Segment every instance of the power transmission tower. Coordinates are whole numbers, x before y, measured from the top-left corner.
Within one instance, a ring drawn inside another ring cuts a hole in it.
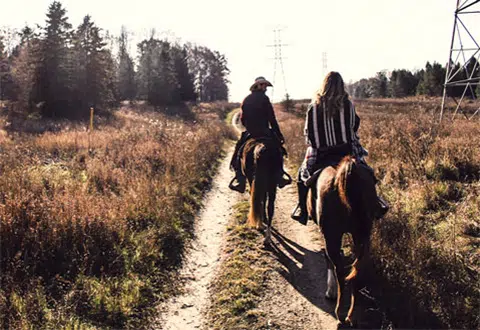
[[[279,65],[281,70],[281,74],[283,79],[284,93],[286,96],[287,92],[286,79],[284,70],[283,61],[285,58],[282,54],[282,47],[288,46],[288,44],[283,44],[281,38],[281,34],[280,34],[283,29],[279,28],[275,28],[273,31],[274,35],[274,45],[267,45],[267,47],[274,47],[274,67],[273,71],[272,84],[273,84],[271,97],[273,102],[275,84],[276,86],[276,80],[277,62]]]
[[[451,97],[455,101],[456,107],[453,113],[452,121],[459,110],[463,113],[466,118],[471,119],[480,111],[480,107],[476,110],[472,116],[468,117],[462,106],[464,99],[468,92],[471,97],[475,98],[475,91],[476,86],[480,85],[480,69],[479,65],[480,55],[480,30],[477,23],[480,19],[480,0],[457,0],[450,50],[449,60],[447,64],[442,103],[440,115],[440,121],[442,120],[448,96],[447,89],[451,87],[463,87],[463,92],[460,98]],[[471,29],[476,27],[476,32]],[[455,67],[458,62],[460,67]]]
[[[325,77],[327,73],[327,67],[328,69],[327,60],[327,52],[322,52],[322,73],[323,77]]]

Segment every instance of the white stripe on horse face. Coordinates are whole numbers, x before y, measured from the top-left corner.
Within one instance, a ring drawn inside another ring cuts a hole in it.
[[[314,133],[315,143],[317,148],[321,147],[320,146],[319,136],[318,127],[318,117],[316,104],[313,104],[313,110]]]

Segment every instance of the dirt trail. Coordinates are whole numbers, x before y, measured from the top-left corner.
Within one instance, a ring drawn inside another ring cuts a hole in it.
[[[306,227],[290,219],[289,215],[296,202],[296,189],[294,184],[278,191],[272,234],[273,243],[271,249],[271,266],[273,270],[268,277],[265,294],[258,308],[266,316],[266,329],[336,329],[336,320],[333,315],[333,304],[324,298],[326,287],[326,264],[321,250],[323,242],[316,226],[311,223]],[[242,197],[238,193],[230,190],[227,185],[231,176],[228,166],[231,150],[220,166],[211,190],[206,196],[204,210],[198,215],[195,241],[181,273],[186,282],[185,293],[170,300],[165,306],[169,306],[158,322],[160,329],[195,329],[205,327],[203,316],[208,304],[208,288],[221,260],[221,247],[227,223],[231,219],[232,207]],[[238,115],[234,115],[232,122],[238,126]]]
[[[271,247],[274,271],[270,275],[266,283],[267,289],[259,308],[264,313],[267,320],[267,326],[271,329],[337,329],[337,322],[333,314],[334,304],[324,298],[326,289],[326,264],[321,250],[324,245],[322,237],[317,226],[310,221],[308,226],[304,226],[290,219],[290,213],[296,203],[296,188],[293,184],[279,191],[273,222],[272,238],[273,242]]]
[[[213,182],[212,187],[205,197],[204,207],[196,219],[195,238],[191,250],[187,252],[186,261],[181,271],[181,280],[185,280],[185,292],[181,295],[173,298],[165,304],[169,309],[163,311],[161,319],[157,321],[158,328],[167,330],[180,329],[199,329],[203,322],[203,310],[207,307],[208,299],[208,287],[218,266],[220,260],[221,246],[227,224],[231,217],[233,206],[241,195],[229,189],[228,184],[232,174],[229,169],[229,161],[233,150],[232,146],[219,167],[218,172]]]
[[[204,198],[204,206],[195,221],[195,239],[192,244],[192,248],[186,253],[187,257],[180,273],[181,279],[185,284],[184,291],[181,295],[172,298],[160,307],[161,315],[155,322],[154,329],[172,330],[179,329],[200,329],[204,323],[205,308],[208,308],[209,298],[208,289],[221,260],[221,248],[227,225],[232,216],[233,206],[240,200],[241,196],[238,192],[233,191],[228,188],[228,183],[233,175],[228,166],[235,146],[230,146],[226,156],[223,160],[213,181],[211,189]],[[238,111],[232,118],[232,125],[239,134],[241,131],[241,126]]]

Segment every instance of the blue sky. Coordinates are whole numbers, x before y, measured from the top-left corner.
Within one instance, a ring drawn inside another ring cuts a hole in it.
[[[265,46],[273,43],[273,28],[283,26],[282,39],[288,46],[283,49],[287,90],[293,98],[310,98],[323,79],[322,52],[327,52],[328,70],[339,71],[347,82],[374,75],[377,71],[404,68],[413,70],[422,68],[427,60],[447,63],[454,16],[455,0],[343,0],[250,1],[204,0],[200,1],[180,0],[172,1],[154,0],[119,1],[107,0],[62,0],[72,24],[77,26],[85,14],[90,14],[98,26],[117,34],[122,24],[133,32],[136,39],[146,36],[151,28],[155,28],[158,32],[169,31],[182,40],[202,44],[226,54],[231,71],[230,97],[232,101],[242,101],[255,77],[261,75],[273,81],[273,49]],[[17,0],[5,2],[0,5],[0,25],[19,27],[25,24],[44,23],[49,0]],[[275,84],[275,99],[284,95],[284,86],[278,69]]]

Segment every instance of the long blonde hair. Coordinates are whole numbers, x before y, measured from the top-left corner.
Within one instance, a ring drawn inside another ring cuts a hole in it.
[[[324,110],[329,117],[335,114],[341,109],[342,109],[345,98],[348,98],[348,94],[345,89],[344,82],[341,76],[338,72],[330,71],[326,76],[320,89],[316,92],[313,100],[312,101],[318,105],[323,104],[326,108]]]

